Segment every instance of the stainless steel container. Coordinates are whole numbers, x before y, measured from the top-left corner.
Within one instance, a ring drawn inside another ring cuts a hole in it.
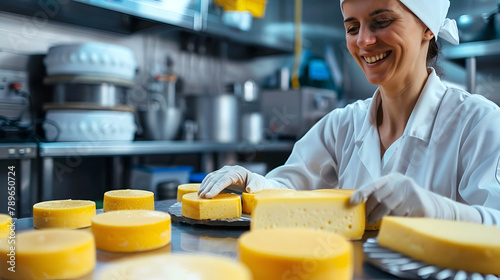
[[[83,103],[92,104],[104,107],[112,107],[120,105],[127,105],[127,96],[128,88],[110,83],[85,84],[71,83],[59,83],[54,86],[53,99],[53,103]]]

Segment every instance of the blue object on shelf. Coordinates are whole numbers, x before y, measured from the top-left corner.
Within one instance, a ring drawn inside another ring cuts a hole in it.
[[[190,182],[193,183],[200,183],[204,180],[203,179],[209,174],[201,172],[203,173],[194,173],[190,174],[189,179]]]

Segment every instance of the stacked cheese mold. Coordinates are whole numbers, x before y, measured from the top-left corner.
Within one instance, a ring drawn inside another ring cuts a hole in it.
[[[272,230],[253,230],[242,235],[238,241],[238,252],[240,261],[249,267],[255,280],[282,279],[323,280],[329,279],[342,280],[353,279],[353,251],[352,244],[343,237],[333,233],[316,230],[304,229],[274,229]]]
[[[96,240],[96,247],[99,249],[112,252],[133,252],[150,250],[162,247],[170,243],[171,237],[171,218],[169,214],[160,211],[140,210],[118,210],[96,215],[92,220],[92,224],[91,228]]]
[[[251,224],[251,230],[282,228],[307,228],[321,230],[340,234],[350,239],[361,239],[364,233],[365,227],[365,207],[364,203],[354,206],[350,205],[350,193],[344,193],[324,192],[310,191],[297,191],[288,193],[272,194],[256,197],[257,203],[252,215]]]
[[[89,232],[76,230],[62,229],[46,229],[44,230],[35,230],[16,234],[15,253],[14,263],[11,263],[12,248],[13,244],[9,244],[7,239],[0,239],[0,277],[3,279],[20,279],[24,280],[39,279],[75,279],[83,276],[89,273],[94,269],[96,261],[96,256],[94,240],[93,236]],[[9,268],[15,265],[15,272],[11,272]]]
[[[488,226],[480,224],[423,218],[395,217],[387,216],[383,218],[381,228],[377,239],[379,244],[386,247],[432,265],[459,270],[488,274],[500,275],[500,227]]]
[[[215,219],[236,219],[240,218],[242,213],[241,206],[241,198],[239,195],[227,193],[222,193],[210,199],[200,198],[197,193],[187,193],[182,198],[182,207],[181,212],[184,217],[200,220]]]
[[[245,193],[247,192],[242,193],[242,212],[244,213],[251,214],[253,210],[255,207],[256,201],[255,197],[258,196],[269,194],[276,194],[289,192],[293,192],[295,190],[289,189],[264,189],[260,191],[255,193]]]
[[[34,227],[39,229],[48,228],[66,228],[73,229],[86,227],[90,226],[92,217],[96,215],[96,206],[94,201],[82,200],[55,200],[53,201],[48,201],[37,203],[33,206],[33,223]]]
[[[5,238],[9,236],[11,231],[11,227],[12,220],[11,216],[4,214],[0,214],[0,238]]]
[[[105,192],[103,202],[103,211],[105,212],[119,210],[154,210],[154,193],[149,191],[130,189],[126,189],[122,190],[117,190],[109,191]]]
[[[226,258],[213,256],[182,254],[173,254],[169,255],[163,255],[144,257],[138,257],[112,264],[109,268],[102,272],[98,279],[103,280],[133,280],[156,279],[185,279],[208,280],[252,280],[251,274],[247,267],[242,264]]]
[[[181,202],[184,195],[190,193],[198,192],[199,189],[201,184],[182,184],[178,186],[177,191],[177,202]]]

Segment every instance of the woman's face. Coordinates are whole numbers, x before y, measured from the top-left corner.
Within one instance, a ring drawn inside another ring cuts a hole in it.
[[[412,73],[422,67],[426,70],[426,57],[428,45],[428,41],[432,38],[432,34],[421,21],[398,0],[346,0],[342,5],[346,35],[347,47],[354,58],[363,70],[369,82],[376,85],[394,85],[411,81]]]

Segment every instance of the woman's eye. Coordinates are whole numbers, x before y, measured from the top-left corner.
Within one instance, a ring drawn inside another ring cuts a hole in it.
[[[346,32],[349,34],[353,34],[357,32],[359,28],[354,26],[352,27],[348,27]]]
[[[373,24],[374,27],[377,28],[383,28],[388,26],[392,21],[393,20],[378,20],[380,21],[375,21]]]

